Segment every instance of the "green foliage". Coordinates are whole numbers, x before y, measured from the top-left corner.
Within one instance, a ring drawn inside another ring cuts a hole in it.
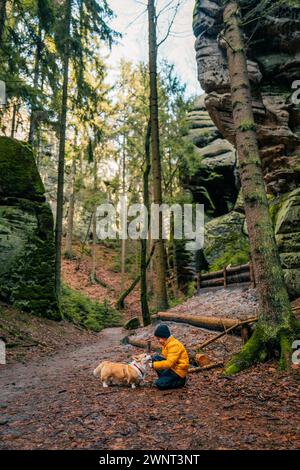
[[[44,188],[32,156],[32,152],[29,146],[25,143],[14,140],[7,137],[0,137],[0,195],[10,196],[25,197],[29,199],[44,199]]]
[[[222,256],[220,257],[210,265],[209,270],[213,272],[217,271],[222,269],[230,264],[234,266],[242,264],[246,264],[249,260],[250,254],[250,249],[248,241],[244,236],[245,240],[241,239],[237,247],[237,243],[230,243],[227,239],[225,244],[224,242],[224,251]]]
[[[254,122],[252,121],[248,121],[246,120],[242,122],[241,123],[238,128],[239,130],[243,132],[252,131],[256,132],[256,126]]]
[[[111,306],[107,300],[101,303],[93,301],[80,292],[75,291],[64,285],[62,289],[62,293],[60,303],[60,307],[63,318],[69,321],[82,326],[90,330],[97,332],[101,331],[103,328],[108,327],[116,326],[120,325],[120,314]]]

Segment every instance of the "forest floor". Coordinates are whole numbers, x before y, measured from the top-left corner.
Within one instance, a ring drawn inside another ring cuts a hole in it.
[[[48,328],[49,339],[53,335],[52,352],[50,356],[38,348],[32,348],[42,352],[23,359],[23,364],[16,358],[6,366],[0,366],[0,431],[1,435],[0,449],[155,449],[160,450],[201,449],[300,449],[300,368],[293,368],[288,372],[278,372],[276,363],[272,361],[254,367],[234,377],[224,378],[220,369],[212,370],[189,375],[186,387],[172,391],[158,391],[153,385],[155,373],[151,368],[142,386],[134,390],[121,385],[103,389],[99,380],[92,375],[93,370],[102,359],[128,362],[132,355],[140,351],[132,346],[122,344],[121,340],[128,332],[120,328],[110,328],[93,335],[77,329],[69,331],[67,325],[59,343],[58,323]],[[199,305],[217,302],[215,312],[235,311],[233,304],[251,312],[255,299],[253,291],[242,289],[228,292],[221,304],[221,291],[191,299],[190,303]],[[185,342],[189,350],[214,333],[187,325],[170,323],[173,333]],[[207,349],[209,356],[215,359],[226,358],[241,347],[241,339],[229,335]],[[138,329],[135,335],[152,337],[152,327]]]
[[[116,386],[104,390],[99,381],[91,373],[101,359],[128,360],[132,353],[137,352],[133,347],[121,345],[120,341],[124,334],[123,328],[105,329],[98,336],[98,342],[77,348],[69,348],[50,357],[23,364],[10,365],[0,377],[1,399],[0,405],[1,411],[0,426],[2,435],[0,449],[194,449],[300,449],[299,371],[293,370],[289,373],[279,373],[274,363],[270,362],[230,378],[225,378],[216,370],[191,375],[185,388],[173,391],[159,391],[153,386],[154,372],[150,372],[144,384],[135,390]]]
[[[63,259],[62,263],[63,277],[65,283],[73,289],[78,291],[86,295],[90,298],[102,302],[107,299],[113,306],[116,302],[116,300],[122,291],[120,255],[116,250],[102,245],[98,246],[96,252],[96,273],[99,283],[93,284],[90,281],[91,263],[92,265],[91,257],[89,251],[80,255],[80,245],[73,244],[73,248],[76,258],[72,259]],[[126,299],[126,307],[123,313],[126,318],[140,315],[140,290],[138,285],[134,290]],[[130,286],[139,268],[133,264],[126,274],[124,281],[124,290]]]
[[[91,333],[67,322],[56,322],[27,315],[1,304],[0,329],[13,347],[8,349],[8,364],[0,367],[0,449],[155,449],[159,450],[202,449],[300,449],[300,370],[294,367],[289,373],[278,372],[276,363],[271,361],[230,378],[223,378],[221,368],[189,375],[186,387],[180,390],[160,392],[154,386],[155,372],[150,370],[142,386],[134,390],[119,386],[103,389],[99,380],[92,375],[93,369],[104,359],[129,362],[131,356],[141,351],[120,341],[129,333],[122,328],[108,328],[99,333]],[[79,270],[76,270],[78,260],[63,260],[64,280],[73,288],[100,302],[107,298],[113,304],[120,290],[120,273],[118,269],[118,259],[113,257],[111,249],[101,247],[97,253],[97,276],[106,287],[100,284],[91,285],[89,281],[90,257],[88,253],[83,256]],[[245,319],[254,315],[257,308],[256,291],[247,287],[206,291],[173,308],[172,312]],[[217,333],[189,325],[168,322],[173,334],[181,340],[192,354],[205,341]],[[212,361],[225,361],[242,347],[242,339],[233,335],[227,335],[204,350]],[[124,318],[139,314],[139,291],[137,290],[128,298]],[[153,341],[153,326],[137,329],[133,334],[140,339]],[[132,281],[128,277],[127,286]]]

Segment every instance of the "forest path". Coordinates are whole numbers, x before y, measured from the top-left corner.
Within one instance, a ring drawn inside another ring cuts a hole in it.
[[[218,370],[191,375],[185,388],[179,390],[159,392],[152,384],[156,374],[151,371],[142,386],[134,390],[126,387],[113,387],[103,389],[99,380],[93,377],[92,370],[102,359],[109,358],[116,361],[127,361],[136,350],[130,346],[121,345],[120,340],[124,335],[122,328],[111,328],[101,332],[97,342],[59,352],[50,357],[38,359],[26,364],[11,364],[1,369],[0,391],[0,449],[207,449],[273,449],[291,449],[300,448],[299,430],[299,373],[284,374],[277,371],[272,363],[257,367],[236,377],[225,379]]]

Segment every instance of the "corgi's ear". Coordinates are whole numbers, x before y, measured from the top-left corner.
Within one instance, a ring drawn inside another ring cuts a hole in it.
[[[137,356],[132,356],[132,358],[134,361],[138,361],[139,359],[139,357]]]

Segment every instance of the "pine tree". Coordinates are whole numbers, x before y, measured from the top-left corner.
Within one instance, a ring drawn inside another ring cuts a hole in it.
[[[226,3],[224,11],[225,39],[227,46],[228,67],[230,76],[232,105],[241,180],[247,224],[259,300],[260,317],[253,335],[238,355],[233,358],[224,371],[228,374],[235,373],[255,362],[264,360],[276,351],[280,351],[280,364],[282,368],[287,367],[291,360],[291,344],[295,329],[295,322],[292,312],[281,266],[265,190],[258,143],[253,113],[251,93],[243,34],[240,8],[237,2],[231,0]]]
[[[152,169],[153,175],[153,187],[154,203],[160,207],[162,203],[162,186],[161,163],[159,127],[158,104],[157,75],[157,46],[156,23],[156,12],[154,0],[148,0],[149,43],[149,65],[150,87],[150,108],[151,136]],[[157,285],[157,308],[162,311],[168,309],[168,301],[166,277],[167,276],[166,261],[166,255],[165,246],[163,238],[163,221],[162,214],[160,211],[159,216],[159,238],[155,243],[157,244],[156,253]]]

